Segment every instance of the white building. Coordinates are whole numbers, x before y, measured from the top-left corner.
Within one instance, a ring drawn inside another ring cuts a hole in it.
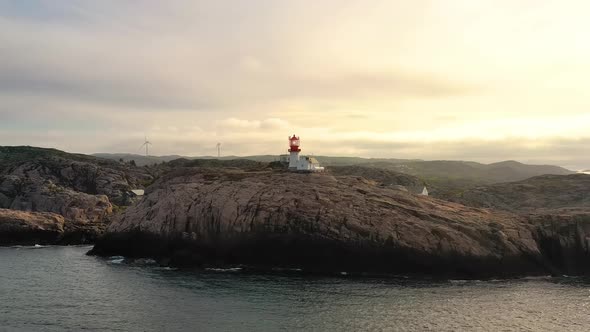
[[[300,157],[297,163],[296,170],[299,171],[320,172],[324,171],[324,167],[321,167],[319,162],[316,158],[307,156],[304,156]]]

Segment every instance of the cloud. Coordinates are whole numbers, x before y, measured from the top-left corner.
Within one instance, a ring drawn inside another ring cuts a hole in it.
[[[45,6],[30,14],[30,8],[15,6],[17,14],[0,17],[0,40],[3,46],[0,68],[0,91],[26,98],[30,96],[47,96],[80,101],[119,105],[127,109],[190,110],[237,108],[246,103],[269,103],[287,100],[312,99],[346,99],[380,97],[432,97],[461,94],[471,89],[470,85],[427,74],[394,69],[368,71],[360,66],[337,67],[331,68],[319,57],[308,54],[306,49],[294,47],[291,43],[311,29],[286,25],[293,20],[278,5],[265,2],[248,6],[201,2],[191,5],[174,2],[168,7],[149,1],[141,6],[107,1],[99,5],[88,2],[69,5],[42,2]],[[281,23],[274,18],[257,19],[263,14],[282,16],[287,22]],[[238,8],[254,16],[245,18],[236,12]],[[192,19],[186,13],[195,14]]]
[[[289,123],[287,121],[277,118],[270,118],[262,120],[246,120],[234,118],[229,118],[220,122],[218,128],[221,130],[252,130],[265,129],[269,130],[286,129],[289,127]]]
[[[134,152],[146,134],[154,141],[154,153],[213,154],[216,142],[223,142],[225,152],[241,155],[284,152],[284,137],[295,132],[302,137],[306,150],[317,154],[488,160],[556,160],[574,164],[586,161],[582,150],[588,135],[584,125],[589,121],[585,87],[590,71],[590,51],[583,32],[590,28],[584,15],[589,5],[577,0],[567,6],[550,0],[541,6],[529,1],[516,4],[493,1],[442,3],[425,0],[412,1],[304,1],[262,0],[240,1],[82,1],[42,0],[31,2],[10,0],[0,2],[0,144],[26,144],[51,146],[77,152],[116,151]]]

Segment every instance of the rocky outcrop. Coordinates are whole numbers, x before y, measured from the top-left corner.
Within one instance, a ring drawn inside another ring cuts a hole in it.
[[[553,274],[587,275],[590,274],[590,209],[561,209],[552,211],[551,214],[541,213],[530,215],[529,218],[535,226],[537,231],[537,239],[540,250],[546,259],[554,269]]]
[[[24,192],[29,192],[31,187],[38,187],[49,182],[53,185],[89,195],[103,195],[108,197],[110,201],[118,205],[128,205],[128,193],[130,189],[142,188],[153,181],[154,177],[147,168],[134,167],[130,165],[83,155],[70,154],[57,150],[26,147],[0,147],[0,192],[4,197],[0,203],[16,196]]]
[[[97,237],[97,231],[104,229],[104,224],[115,207],[132,204],[131,189],[143,188],[154,180],[154,175],[149,173],[150,169],[137,167],[131,165],[84,155],[69,154],[58,150],[29,147],[0,147],[0,208],[34,212],[52,212],[62,215],[75,232],[67,232],[63,235],[78,233],[86,239]],[[86,225],[91,225],[88,232]]]
[[[88,243],[94,241],[98,235],[102,233],[104,226],[100,223],[88,223],[67,221],[63,216],[53,213],[27,212],[4,209],[0,209],[0,246],[13,245],[33,245],[38,244],[42,245],[53,244],[73,244]]]
[[[444,274],[470,276],[541,274],[570,271],[568,266],[556,264],[544,244],[556,234],[566,237],[570,234],[542,232],[534,219],[509,213],[469,207],[379,186],[375,182],[356,177],[336,177],[325,174],[299,174],[271,171],[252,172],[232,170],[179,169],[161,178],[147,190],[146,195],[138,204],[130,207],[110,224],[104,237],[98,241],[92,253],[102,255],[124,255],[136,257],[153,257],[172,265],[245,264],[256,266],[278,266],[333,271]]]
[[[77,191],[61,186],[55,184],[50,180],[23,178],[12,175],[4,177],[2,182],[0,182],[0,192],[6,193],[0,196],[5,202],[1,207],[25,211],[34,211],[51,212],[59,214],[69,220],[81,222],[98,222],[104,219],[108,214],[112,213],[112,205],[106,195],[92,195]]]
[[[359,166],[357,165],[352,166],[332,166],[327,169],[329,173],[336,176],[352,176],[366,178],[364,179],[375,181],[378,185],[415,193],[421,193],[426,182],[414,176],[381,168]]]

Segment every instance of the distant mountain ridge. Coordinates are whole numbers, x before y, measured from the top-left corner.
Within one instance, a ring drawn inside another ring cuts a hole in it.
[[[538,165],[526,164],[512,160],[510,160],[487,164],[469,161],[445,160],[398,159],[394,158],[374,158],[352,157],[328,156],[315,156],[321,163],[327,166],[350,166],[354,165],[379,166],[383,163],[398,165],[396,167],[402,169],[422,164],[429,164],[438,167],[445,167],[445,165],[466,167],[469,169],[477,169],[491,171],[502,169],[510,169],[517,172],[548,174],[573,174],[575,172],[559,166],[549,165]],[[171,161],[177,159],[186,159],[190,160],[201,159],[211,159],[230,160],[245,159],[260,162],[270,162],[279,160],[279,155],[223,156],[219,158],[214,156],[201,156],[193,157],[176,155],[154,156],[146,156],[137,154],[115,153],[96,153],[91,155],[107,159],[128,161],[133,160],[140,166]],[[457,174],[463,175],[463,169],[457,170]],[[426,171],[429,168],[419,168]],[[526,168],[529,172],[524,171]]]
[[[560,175],[566,175],[576,173],[562,167],[549,165],[528,165],[512,160],[486,164],[468,161],[457,161],[441,160],[429,161],[414,159],[398,159],[324,156],[316,156],[322,165],[330,167],[338,166],[363,166],[358,175],[384,176],[370,173],[367,169],[374,169],[383,170],[410,175],[418,178],[427,186],[436,189],[430,193],[439,198],[448,199],[466,190],[477,186],[505,182],[520,181],[528,178],[547,174]],[[158,164],[171,161],[180,158],[176,155],[166,156],[144,156],[133,154],[114,154],[100,153],[93,156],[110,159],[127,161],[134,160],[137,166]],[[219,160],[248,160],[258,162],[272,162],[278,160],[278,155],[259,155],[255,156],[223,156]],[[199,160],[218,159],[218,158],[209,156],[201,157],[181,157],[182,160]],[[349,174],[354,169],[348,169]]]
[[[186,159],[190,160],[201,159],[209,159],[232,160],[245,159],[260,162],[271,162],[279,160],[279,155],[263,155],[241,156],[234,156],[232,155],[219,157],[211,156],[199,156],[195,157],[176,155],[152,156],[148,156],[136,154],[118,153],[96,153],[91,155],[93,156],[106,159],[129,161],[134,160],[138,166],[152,165],[171,161],[177,159]],[[363,164],[367,163],[384,162],[398,162],[413,161],[415,160],[387,158],[373,158],[351,157],[317,156],[314,156],[323,164],[329,166],[346,166]]]

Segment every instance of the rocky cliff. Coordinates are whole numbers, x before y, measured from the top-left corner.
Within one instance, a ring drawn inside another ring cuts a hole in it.
[[[33,245],[38,244],[42,245],[53,244],[69,244],[88,243],[93,242],[98,234],[102,233],[104,225],[98,222],[87,222],[66,220],[63,216],[54,213],[40,212],[28,212],[4,209],[0,209],[0,246],[13,245]]]
[[[109,215],[113,212],[114,204],[118,206],[131,204],[129,189],[142,188],[153,181],[154,175],[150,174],[147,168],[134,167],[131,165],[84,155],[71,154],[56,150],[30,147],[0,147],[0,208],[34,212],[54,212],[64,217],[68,225],[77,225],[86,224],[91,225],[105,223]],[[105,227],[92,227],[88,230],[101,230]],[[97,233],[89,237],[97,237]]]
[[[529,220],[536,226],[538,243],[540,250],[545,258],[550,262],[554,274],[585,275],[590,274],[590,209],[586,208],[582,209],[569,209],[564,209],[554,210],[549,213],[537,213],[529,216]]]
[[[473,276],[543,274],[569,271],[568,266],[557,264],[547,243],[555,243],[555,239],[570,238],[570,234],[559,231],[550,233],[540,230],[538,221],[510,213],[474,208],[379,186],[376,182],[357,177],[263,171],[253,172],[235,170],[177,169],[159,180],[147,190],[146,196],[111,223],[104,237],[98,241],[92,253],[102,255],[148,256],[157,258],[163,263],[176,265],[239,264],[304,268],[310,270],[334,271],[443,274]],[[574,248],[583,257],[588,257],[583,248]],[[578,233],[578,239],[585,238],[586,233]]]

